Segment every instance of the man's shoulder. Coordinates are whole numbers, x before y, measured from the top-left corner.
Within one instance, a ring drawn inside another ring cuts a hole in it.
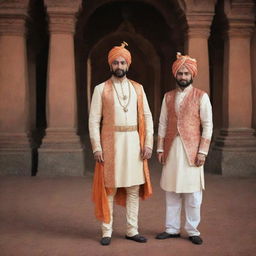
[[[193,91],[195,95],[199,95],[197,96],[201,97],[206,94],[207,96],[207,92],[201,89],[193,87]]]
[[[142,84],[139,83],[131,79],[128,79],[128,81],[134,85],[134,86],[143,87]]]
[[[104,88],[105,82],[105,81],[101,83],[96,85],[94,88],[100,90]]]
[[[168,96],[175,94],[176,90],[177,89],[173,89],[169,91],[168,90],[165,94],[165,97]]]
[[[205,93],[207,92],[203,90],[195,87],[193,85],[193,90],[197,92],[204,93]]]

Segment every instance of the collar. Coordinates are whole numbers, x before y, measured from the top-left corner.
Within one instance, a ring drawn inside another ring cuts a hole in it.
[[[111,78],[112,82],[118,84],[122,84],[127,83],[128,80],[127,77],[123,78],[122,80],[118,79],[114,76],[112,74]]]
[[[193,87],[193,85],[191,84],[183,90],[177,85],[177,91],[180,93],[186,93],[190,91]]]

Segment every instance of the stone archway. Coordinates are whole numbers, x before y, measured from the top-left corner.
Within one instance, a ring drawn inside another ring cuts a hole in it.
[[[171,61],[176,57],[176,51],[184,51],[184,35],[183,31],[186,26],[183,12],[176,1],[169,3],[159,3],[150,0],[146,1],[107,1],[90,1],[84,2],[83,8],[79,14],[75,38],[76,40],[76,61],[78,92],[78,118],[79,134],[82,135],[87,129],[86,122],[87,124],[88,112],[92,91],[92,87],[105,80],[109,77],[109,68],[107,62],[107,52],[115,45],[119,45],[123,41],[127,41],[133,57],[133,62],[130,69],[129,77],[143,84],[145,89],[154,118],[155,126],[158,122],[158,118],[162,99],[164,93],[176,85],[170,71]]]

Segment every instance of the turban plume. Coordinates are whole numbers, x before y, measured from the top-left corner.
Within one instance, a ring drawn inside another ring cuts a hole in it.
[[[174,77],[176,77],[178,70],[182,67],[186,67],[189,71],[191,73],[192,77],[195,77],[197,74],[197,63],[196,59],[194,59],[190,57],[187,55],[181,55],[181,53],[177,52],[176,58],[177,57],[176,61],[174,62],[172,66],[172,70]]]
[[[122,46],[116,46],[111,49],[108,54],[108,62],[110,66],[114,60],[119,57],[123,57],[126,61],[129,66],[131,63],[131,55],[129,51],[124,47],[129,45],[125,42],[124,42],[120,45]]]

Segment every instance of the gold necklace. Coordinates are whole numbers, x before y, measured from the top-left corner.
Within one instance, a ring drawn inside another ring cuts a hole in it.
[[[127,112],[128,110],[128,106],[130,102],[130,97],[131,99],[130,94],[131,96],[131,91],[129,83],[128,82],[129,94],[127,104],[123,105],[121,101],[118,93],[114,83],[112,81],[112,84],[116,93],[119,103],[123,109],[124,112]],[[124,96],[124,94],[123,94],[123,98],[124,100],[127,99],[127,96]],[[123,92],[123,90],[124,89],[122,89],[122,94]],[[122,86],[121,84],[121,89],[122,87]]]
[[[127,97],[128,96],[124,95],[123,86],[121,83],[121,89],[123,97],[122,97],[124,101],[127,100]]]

